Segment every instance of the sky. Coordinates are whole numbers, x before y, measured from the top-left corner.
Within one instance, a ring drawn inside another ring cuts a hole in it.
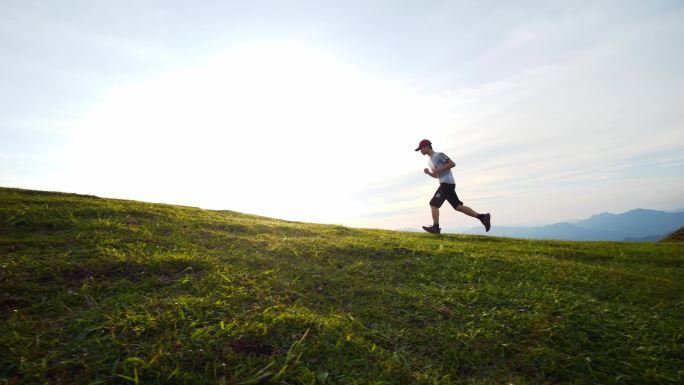
[[[294,1],[59,1],[3,0],[0,9],[0,186],[67,192],[244,212],[289,220],[388,229],[416,228],[432,223],[428,203],[439,183],[423,173],[428,158],[413,150],[425,137],[457,163],[453,171],[460,199],[477,212],[491,212],[493,225],[539,225],[584,218],[603,212],[621,213],[636,208],[667,210],[684,208],[684,1],[617,1]],[[456,212],[446,204],[441,211],[441,227],[462,228],[480,225],[477,220]]]

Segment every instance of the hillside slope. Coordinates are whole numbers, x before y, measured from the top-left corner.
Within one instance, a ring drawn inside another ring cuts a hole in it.
[[[670,234],[661,241],[668,242],[680,242],[684,241],[684,226],[676,231]]]
[[[0,188],[0,383],[43,384],[138,383],[151,384],[324,384],[630,383],[683,383],[681,358],[684,354],[684,246],[680,243],[631,244],[517,240],[493,237],[417,234],[288,222],[238,213],[65,194]]]

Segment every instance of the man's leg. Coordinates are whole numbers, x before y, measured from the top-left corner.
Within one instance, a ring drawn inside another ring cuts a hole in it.
[[[439,226],[439,208],[434,206],[430,204],[433,221],[433,225],[431,226],[423,226],[424,230],[430,233],[436,234],[440,234],[441,230]]]
[[[456,210],[465,214],[469,216],[474,217],[480,220],[483,225],[484,225],[487,232],[491,229],[491,214],[480,214],[476,212],[468,206],[461,205],[456,208]]]
[[[440,234],[441,230],[439,227],[439,209],[445,200],[446,199],[445,188],[445,184],[440,184],[440,186],[437,190],[432,198],[429,203],[431,208],[431,212],[433,220],[433,225],[428,227],[429,226],[423,226],[423,229],[428,232],[435,234]]]
[[[457,207],[456,210],[465,214],[472,217],[479,218],[479,214],[469,207],[464,205],[461,205]]]

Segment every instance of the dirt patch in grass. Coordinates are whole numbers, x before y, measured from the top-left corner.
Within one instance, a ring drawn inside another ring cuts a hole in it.
[[[277,350],[271,346],[257,340],[251,339],[246,339],[244,340],[240,340],[234,341],[229,344],[230,348],[235,352],[243,354],[252,354],[266,356],[270,356]]]
[[[23,308],[31,305],[31,300],[27,298],[20,295],[4,292],[0,292],[0,309],[7,311],[11,311],[15,310],[19,308]]]

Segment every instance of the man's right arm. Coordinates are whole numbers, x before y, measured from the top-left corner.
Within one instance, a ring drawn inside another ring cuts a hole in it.
[[[428,168],[425,168],[424,171],[424,173],[434,178],[437,178],[439,174],[431,172]]]

